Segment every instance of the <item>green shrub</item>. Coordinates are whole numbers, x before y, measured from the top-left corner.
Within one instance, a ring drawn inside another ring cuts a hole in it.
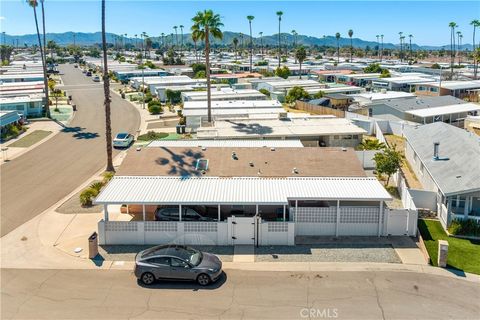
[[[157,104],[153,104],[148,106],[148,110],[151,114],[156,115],[156,114],[160,114],[162,110],[162,107],[161,106]]]
[[[102,175],[104,179],[104,184],[106,184],[108,182],[114,177],[115,173],[116,172],[108,171],[107,171],[102,174]]]
[[[101,189],[104,185],[103,181],[94,181],[90,186],[89,188],[93,189],[97,191],[97,195],[99,193]]]
[[[93,201],[93,198],[97,196],[99,192],[97,190],[90,187],[82,191],[80,195],[80,202],[82,206],[91,206]]]
[[[448,230],[451,234],[455,235],[472,236],[480,236],[480,222],[473,219],[454,219],[450,224],[448,228]]]
[[[262,88],[258,91],[265,95],[269,97],[270,97],[270,93],[267,89],[263,88]]]

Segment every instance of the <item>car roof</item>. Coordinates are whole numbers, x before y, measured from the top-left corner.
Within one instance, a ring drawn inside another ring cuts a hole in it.
[[[183,259],[185,259],[185,258],[181,253],[186,251],[187,250],[192,250],[192,248],[186,246],[180,245],[160,245],[146,250],[142,255],[141,257],[142,259],[161,256],[176,257]]]

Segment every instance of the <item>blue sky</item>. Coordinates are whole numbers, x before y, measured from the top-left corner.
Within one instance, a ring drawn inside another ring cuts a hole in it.
[[[107,32],[132,35],[144,31],[151,36],[157,36],[162,32],[168,34],[173,32],[173,26],[183,24],[187,31],[191,25],[191,18],[198,10],[211,9],[220,14],[225,25],[224,30],[248,33],[247,15],[254,15],[253,29],[256,36],[262,30],[265,35],[277,33],[277,20],[275,11],[283,10],[282,31],[290,32],[293,28],[300,34],[315,36],[332,35],[339,31],[344,37],[349,29],[354,29],[354,36],[366,40],[375,40],[375,34],[385,34],[385,42],[398,42],[398,32],[402,31],[405,35],[413,34],[415,43],[426,45],[444,45],[449,43],[449,32],[448,23],[453,20],[459,25],[464,37],[463,43],[472,43],[472,28],[468,23],[474,19],[480,19],[480,2],[439,1],[254,1],[161,1],[107,0]],[[94,32],[100,30],[100,0],[71,1],[45,0],[47,24],[47,32]],[[1,30],[12,35],[35,33],[32,9],[22,0],[1,0],[0,9],[0,17]]]

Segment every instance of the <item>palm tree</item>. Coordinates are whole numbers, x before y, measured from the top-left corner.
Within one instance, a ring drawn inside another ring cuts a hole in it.
[[[137,44],[138,46],[137,40],[138,34],[134,34],[135,42],[135,49],[137,49]]]
[[[400,60],[403,61],[403,47],[402,38],[403,32],[399,32],[398,35],[399,33],[400,45],[400,52],[399,57],[400,55]]]
[[[382,35],[384,34],[380,35],[381,39],[381,46],[380,57],[380,61],[384,60],[383,59],[383,41],[384,35]]]
[[[386,145],[378,140],[379,139],[367,139],[369,140],[364,140],[361,144],[360,142],[359,149],[362,150],[382,150],[386,148]]]
[[[196,16],[192,18],[193,23],[192,30],[198,30],[199,39],[204,40],[205,42],[205,48],[207,85],[207,108],[208,122],[211,123],[212,121],[211,108],[211,92],[210,69],[210,45],[209,38],[210,34],[214,37],[212,38],[222,39],[223,37],[222,31],[220,29],[223,25],[218,14],[214,14],[213,10],[204,10],[203,12],[201,11],[197,12]]]
[[[105,0],[102,0],[102,39],[103,61],[103,75],[104,99],[105,113],[106,137],[106,142],[107,162],[106,171],[115,172],[112,158],[112,132],[111,128],[110,107],[110,92],[109,75],[107,61],[107,46],[105,24]]]
[[[455,28],[459,26],[454,22],[450,22],[449,25],[451,33],[450,53],[451,57],[451,74],[453,77],[453,67],[455,60]]]
[[[379,49],[379,44],[380,44],[379,40],[380,36],[378,35],[376,35],[377,42],[377,46]],[[380,56],[380,52],[378,49],[377,54],[378,58]]]
[[[183,52],[183,40],[184,42],[183,37],[183,30],[184,26],[182,25],[178,26],[180,27],[181,33],[181,43],[180,52]]]
[[[192,32],[191,37],[194,44],[194,48],[195,60],[198,64],[199,63],[199,59],[197,51],[197,42],[199,39],[199,37],[198,30],[192,30]]]
[[[335,35],[336,40],[337,44],[337,65],[339,62],[339,41],[341,36],[339,32],[338,31]]]
[[[142,32],[141,37],[143,38],[142,41],[142,53],[144,56],[145,59],[146,57],[146,46],[144,46],[144,42],[147,37],[147,36],[146,32]]]
[[[260,47],[261,53],[263,56],[263,32],[259,32],[260,42]]]
[[[178,26],[174,26],[173,28],[175,31],[175,49],[178,49]]]
[[[251,73],[252,71],[252,65],[253,49],[253,45],[252,28],[252,21],[254,20],[254,16],[253,15],[249,15],[248,14],[247,19],[249,23],[250,39],[250,64],[249,69]]]
[[[353,56],[353,42],[352,38],[353,34],[353,30],[351,29],[348,31],[348,35],[350,39],[350,62],[352,62]]]
[[[165,35],[162,31],[161,35],[162,41],[162,47],[165,51]]]
[[[40,52],[42,61],[44,83],[45,91],[46,103],[45,108],[46,116],[50,118],[49,101],[48,82],[46,66],[46,57],[44,54],[44,46],[42,45],[42,41],[40,35],[40,30],[39,30],[37,14],[36,9],[38,5],[38,1],[36,0],[28,0],[27,2],[33,9],[34,17],[36,28],[39,47]],[[43,5],[43,0],[42,3]]]
[[[280,67],[281,61],[281,23],[283,12],[281,11],[277,11],[276,14],[278,17],[278,67]]]
[[[413,35],[411,34],[408,35],[409,39],[409,57],[410,55],[409,59],[412,60],[413,60],[412,57],[413,59],[412,54],[412,41]]]
[[[458,59],[458,63],[460,66],[461,54],[461,39],[462,35],[461,31],[458,31],[456,32],[457,36],[457,51]]]
[[[238,38],[234,37],[232,41],[233,44],[235,57],[235,61],[237,61],[237,49],[239,41]]]
[[[296,48],[297,44],[297,38],[298,32],[297,34],[296,30],[292,30],[291,32],[293,36],[293,47]]]
[[[299,64],[300,79],[302,79],[302,69],[301,69],[303,61],[304,61],[307,55],[306,52],[305,48],[302,46],[301,46],[296,50],[295,54],[295,58],[298,60]]]
[[[478,62],[475,58],[475,54],[476,44],[475,45],[476,29],[478,27],[480,27],[480,20],[474,19],[476,20],[471,21],[470,25],[474,26],[473,27],[473,39],[472,43],[474,55],[474,79],[477,79],[477,74]]]

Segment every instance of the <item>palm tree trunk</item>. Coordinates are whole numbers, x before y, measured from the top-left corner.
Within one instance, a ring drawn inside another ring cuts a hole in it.
[[[252,35],[252,26],[251,21],[249,21],[250,35],[250,70],[249,68],[250,73],[253,72],[252,69],[252,61],[253,49],[252,40],[253,42]]]
[[[280,67],[281,63],[281,38],[280,29],[281,21],[279,18],[278,30],[279,34],[278,32],[278,67]]]
[[[300,77],[298,78],[302,79],[302,61],[299,61],[299,67]]]
[[[350,41],[351,45],[350,50],[350,63],[352,62],[353,58],[353,42],[351,37],[350,36]]]
[[[211,125],[212,120],[211,107],[211,98],[210,67],[210,60],[209,55],[210,51],[209,34],[209,29],[207,25],[205,28],[205,49],[206,67],[207,89],[207,115],[208,121]]]
[[[46,69],[45,57],[43,52],[42,43],[40,35],[40,31],[39,29],[37,15],[35,6],[33,6],[34,15],[38,41],[39,45],[40,52],[42,60],[43,73],[44,77],[44,83],[45,91],[46,103],[45,107],[46,117],[50,117],[49,102],[49,92],[48,81]]]
[[[195,60],[197,64],[198,62],[198,58],[197,49],[197,45],[196,43],[198,42],[194,41],[194,46]]]
[[[105,120],[106,132],[106,140],[107,162],[106,171],[114,172],[115,170],[113,165],[112,152],[112,139],[110,109],[110,101],[111,103],[109,88],[109,79],[107,59],[106,31],[105,30],[105,0],[102,0],[102,40],[103,60],[104,71],[103,69],[104,92]]]
[[[474,53],[474,62],[473,60],[474,68],[474,80],[478,79],[477,78],[477,72],[478,62],[475,55],[475,41],[476,25],[474,25],[473,36],[473,40],[472,42],[473,48],[472,52]]]

